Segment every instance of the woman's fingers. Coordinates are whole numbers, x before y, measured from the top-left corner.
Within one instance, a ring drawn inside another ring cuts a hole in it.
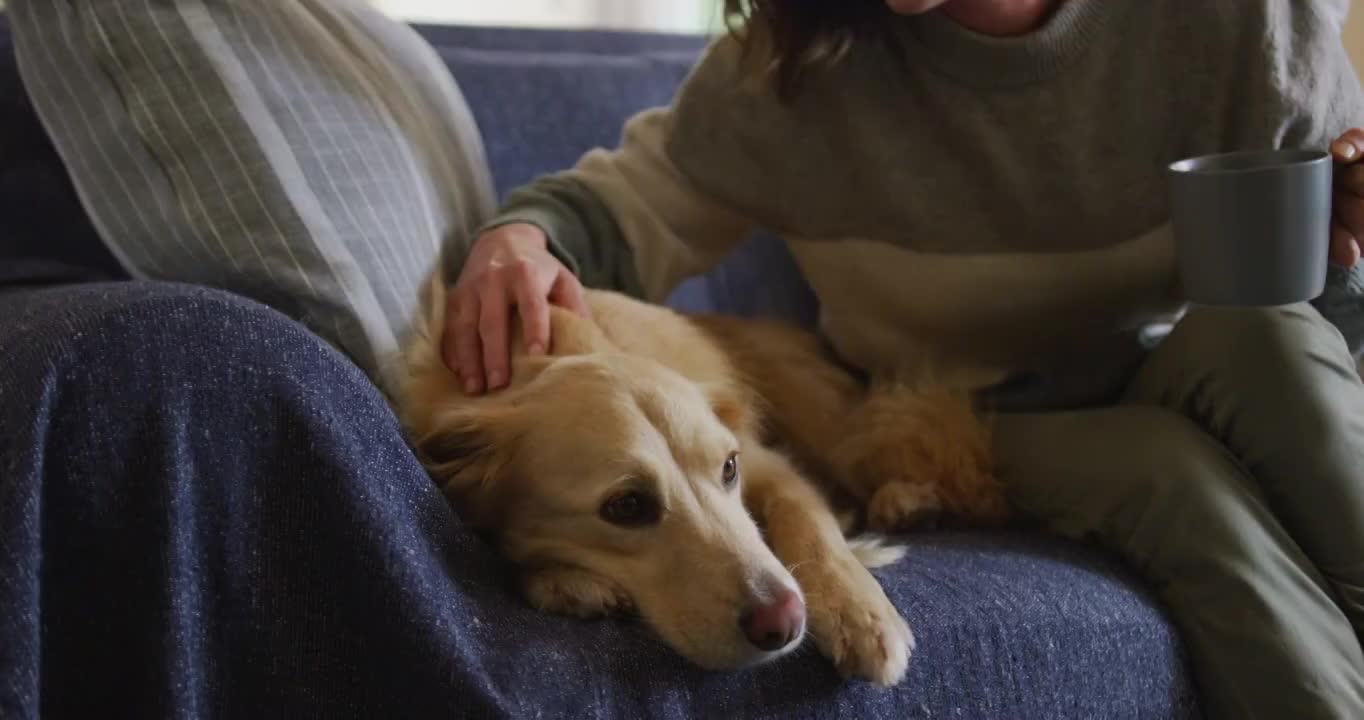
[[[484,375],[482,359],[482,346],[479,324],[481,303],[478,294],[467,290],[458,291],[446,330],[446,343],[453,343],[456,360],[456,369],[463,382],[465,392],[469,394],[478,394],[484,391]]]
[[[509,378],[509,308],[510,302],[506,286],[497,274],[491,274],[481,288],[479,295],[480,307],[478,323],[478,334],[481,342],[483,373],[488,391],[499,390],[506,385]]]

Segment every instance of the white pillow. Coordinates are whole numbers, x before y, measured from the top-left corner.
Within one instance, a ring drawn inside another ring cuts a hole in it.
[[[476,125],[444,62],[414,30],[352,0],[240,0],[234,3],[193,0],[11,0],[10,14],[20,69],[32,99],[105,243],[134,277],[191,282],[234,291],[283,310],[338,346],[376,379],[408,331],[420,287],[445,243],[463,243],[495,211],[492,181]]]

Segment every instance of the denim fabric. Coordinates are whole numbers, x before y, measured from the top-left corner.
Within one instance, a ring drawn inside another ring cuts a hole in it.
[[[1028,535],[929,534],[911,540],[909,558],[878,575],[916,629],[920,645],[905,683],[889,692],[842,681],[811,648],[773,665],[734,673],[705,673],[683,662],[634,621],[577,621],[531,611],[519,597],[512,577],[493,550],[456,518],[405,445],[385,401],[354,365],[294,322],[258,305],[219,292],[167,284],[128,282],[0,291],[0,679],[0,718],[85,717],[115,708],[123,717],[473,717],[636,718],[1167,718],[1197,715],[1179,641],[1150,598],[1107,560],[1081,547]]]

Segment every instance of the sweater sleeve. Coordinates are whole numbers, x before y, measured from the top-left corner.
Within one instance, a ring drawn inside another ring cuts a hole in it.
[[[512,194],[502,212],[485,229],[518,221],[539,226],[549,237],[551,250],[588,286],[616,289],[653,302],[661,302],[684,279],[707,271],[752,233],[754,223],[729,207],[703,194],[676,169],[666,150],[673,117],[670,109],[662,108],[642,112],[627,121],[620,146],[615,150],[596,149],[586,154],[572,170],[543,178]]]
[[[570,172],[542,177],[512,192],[498,215],[477,231],[476,236],[508,224],[524,223],[536,226],[546,234],[549,249],[585,286],[618,291],[636,297],[645,295],[634,266],[633,254],[609,208],[593,190]]]
[[[1263,60],[1268,64],[1264,74],[1281,111],[1280,142],[1282,146],[1324,149],[1345,131],[1364,123],[1364,96],[1352,62],[1342,40],[1343,26],[1349,7],[1343,0],[1309,0],[1287,3],[1277,0],[1261,0],[1272,8],[1266,11],[1270,35],[1262,45],[1269,50]]]
[[[1303,90],[1309,109],[1304,124],[1310,131],[1300,144],[1325,148],[1345,130],[1364,126],[1364,98],[1359,79],[1341,39],[1341,31],[1345,10],[1338,11],[1335,23],[1324,13],[1334,10],[1338,2],[1322,2],[1319,34],[1310,44],[1321,43],[1313,55],[1319,62],[1313,69],[1315,77],[1304,81],[1311,90]],[[1358,359],[1364,354],[1364,267],[1348,268],[1331,267],[1325,292],[1314,304],[1323,315],[1341,331],[1352,354]]]
[[[1281,142],[1282,146],[1327,149],[1332,141],[1349,129],[1364,126],[1364,92],[1342,39],[1342,30],[1350,4],[1344,0],[1311,0],[1289,3],[1264,0],[1269,5],[1271,37],[1265,47],[1274,48],[1267,59],[1271,64],[1269,73],[1285,112]],[[1352,353],[1358,358],[1364,350],[1364,269],[1332,267],[1328,276],[1326,292],[1313,303],[1344,335]]]
[[[1318,310],[1337,327],[1345,338],[1353,356],[1358,360],[1364,355],[1364,269],[1359,266],[1349,269],[1334,267],[1330,268],[1326,290],[1314,303]]]

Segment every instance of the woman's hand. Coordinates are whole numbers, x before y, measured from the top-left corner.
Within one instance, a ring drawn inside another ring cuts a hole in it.
[[[510,379],[510,319],[512,307],[520,314],[527,352],[533,355],[543,353],[550,347],[551,335],[549,303],[556,304],[583,315],[588,315],[583,288],[576,277],[548,250],[546,234],[536,226],[524,223],[514,223],[495,228],[477,239],[448,298],[445,333],[442,344],[445,363],[460,376],[467,393],[476,394],[505,387]]]
[[[1334,264],[1352,268],[1361,258],[1361,245],[1364,241],[1364,161],[1364,130],[1352,128],[1331,144],[1330,150],[1337,164],[1333,210],[1333,220],[1330,253],[1331,260]]]

